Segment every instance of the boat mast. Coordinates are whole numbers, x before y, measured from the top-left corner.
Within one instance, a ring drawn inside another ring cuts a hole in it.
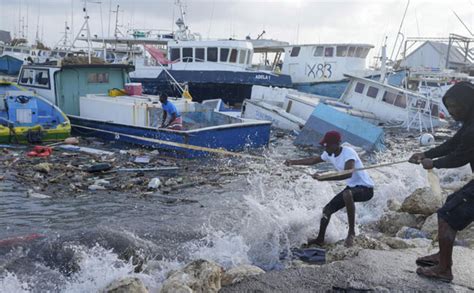
[[[406,5],[405,11],[402,18],[398,31],[397,36],[395,40],[393,49],[390,57],[390,61],[393,62],[393,58],[394,54],[398,41],[400,35],[402,36],[402,40],[396,55],[395,54],[395,58],[397,57],[400,51],[404,36],[401,32],[402,27],[404,22],[410,2],[410,0],[407,1],[407,7]]]
[[[87,10],[87,4],[88,0],[83,0],[84,4],[83,8],[84,16],[84,22],[81,28],[72,43],[71,47],[74,47],[75,42],[76,42],[83,31],[85,31],[86,32],[88,48],[88,63],[91,64],[91,55],[92,47],[90,30],[89,23],[89,18]]]

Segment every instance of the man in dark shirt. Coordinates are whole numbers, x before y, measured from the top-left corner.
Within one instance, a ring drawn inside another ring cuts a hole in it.
[[[468,82],[460,82],[449,89],[443,97],[443,102],[454,120],[462,122],[462,127],[453,137],[445,142],[441,145],[423,153],[416,153],[410,158],[410,162],[415,163],[421,163],[425,169],[440,168],[457,168],[469,164],[474,172],[474,85]],[[417,273],[421,276],[437,279],[448,282],[452,281],[453,277],[451,269],[452,265],[452,256],[453,246],[457,231],[461,231],[474,221],[474,181],[473,179],[459,190],[448,196],[445,205],[438,210],[438,230],[439,252],[435,254],[423,257],[417,259],[416,263],[421,266],[417,269]]]

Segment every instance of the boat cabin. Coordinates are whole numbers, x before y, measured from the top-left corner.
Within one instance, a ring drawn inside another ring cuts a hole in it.
[[[34,91],[62,109],[68,115],[79,115],[79,98],[88,94],[107,94],[109,90],[116,88],[120,89],[124,89],[124,84],[130,82],[128,72],[133,70],[133,66],[117,64],[76,64],[72,65],[55,66],[35,65],[24,65],[19,73],[18,84],[24,87]]]
[[[285,53],[282,68],[282,73],[291,75],[294,83],[310,83],[338,81],[344,79],[344,73],[355,74],[366,71],[366,57],[373,46],[368,44],[309,44],[307,45],[295,45],[285,47]]]
[[[411,124],[423,125],[427,128],[431,128],[434,126],[438,126],[440,121],[439,117],[440,105],[438,101],[413,92],[392,86],[373,80],[349,75],[345,75],[350,81],[345,91],[339,100],[355,108],[371,112],[386,122],[403,122],[407,127]]]
[[[156,48],[153,52],[148,48],[148,51],[153,58],[169,68],[171,70],[220,70],[243,71],[251,67],[253,52],[253,48],[251,43],[247,41],[228,40],[206,41],[184,41],[174,40],[168,42],[166,59],[163,51],[158,52]]]

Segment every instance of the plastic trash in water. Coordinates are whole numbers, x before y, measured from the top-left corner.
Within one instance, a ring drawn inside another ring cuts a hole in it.
[[[419,141],[420,145],[425,146],[431,145],[434,144],[435,140],[433,136],[434,135],[428,134],[430,133],[425,133],[420,136]]]
[[[150,161],[150,157],[148,156],[140,156],[136,157],[134,161],[135,163],[148,164]]]
[[[152,179],[151,179],[148,185],[148,188],[151,189],[155,189],[159,188],[161,184],[161,180],[157,177],[156,177]]]

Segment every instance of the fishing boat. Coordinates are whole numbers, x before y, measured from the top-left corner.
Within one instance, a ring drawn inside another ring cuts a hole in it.
[[[300,131],[304,126],[318,104],[326,104],[343,113],[363,119],[371,123],[377,124],[380,120],[372,113],[365,111],[355,109],[349,105],[338,102],[328,97],[309,94],[292,89],[270,88],[266,87],[254,86],[251,99],[245,100],[242,107],[241,116],[245,118],[258,119],[272,121],[272,127],[288,130]]]
[[[440,117],[441,101],[414,92],[390,85],[380,81],[349,75],[345,75],[349,80],[349,84],[341,97],[338,101],[351,106],[355,109],[371,112],[383,122],[387,124],[399,124],[409,129],[416,129],[433,131],[434,127],[446,125],[446,121]]]
[[[0,81],[0,143],[36,143],[63,140],[70,135],[71,128],[70,121],[60,109],[47,100],[30,91],[27,91],[13,83],[9,82]]]
[[[171,96],[180,95],[181,89],[173,85],[180,84],[187,87],[192,96],[193,100],[198,102],[210,99],[221,99],[228,104],[239,105],[246,99],[250,98],[252,85],[287,87],[292,87],[290,75],[279,72],[266,70],[259,70],[252,67],[253,54],[254,50],[251,40],[221,39],[215,39],[204,40],[199,33],[192,33],[185,21],[185,14],[183,2],[178,0],[176,4],[180,10],[180,17],[176,21],[177,28],[174,32],[166,33],[159,32],[155,34],[134,30],[131,35],[123,37],[105,38],[94,38],[89,41],[114,45],[125,44],[130,48],[140,48],[144,54],[131,54],[127,60],[135,66],[135,70],[130,73],[131,81],[142,83],[145,93],[155,95],[164,92]],[[82,37],[78,40],[87,40]]]
[[[239,151],[249,148],[265,147],[269,140],[271,122],[237,118],[220,111],[224,106],[221,100],[210,100],[200,103],[181,98],[170,99],[182,114],[184,130],[159,129],[162,111],[158,96],[147,95],[136,92],[133,96],[116,89],[123,89],[130,85],[129,72],[133,70],[134,66],[119,64],[71,64],[61,66],[39,66],[29,65],[23,66],[19,78],[20,85],[33,89],[57,105],[68,115],[74,130],[80,134],[101,137],[109,140],[135,144],[159,149],[163,152],[181,157],[193,157],[204,156],[210,153],[225,153],[231,151]],[[38,76],[39,82],[29,79]]]

